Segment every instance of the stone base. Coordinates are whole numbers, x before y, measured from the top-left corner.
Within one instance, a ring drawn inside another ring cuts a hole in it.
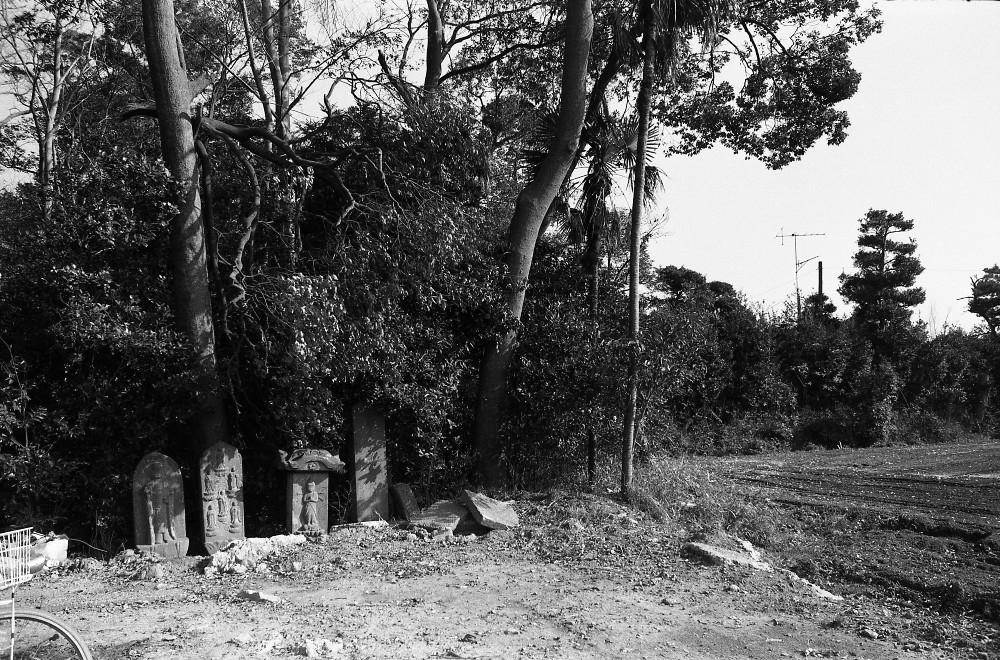
[[[312,539],[316,539],[321,538],[324,534],[323,530],[318,529],[312,530],[301,529],[294,532],[296,534],[302,535],[308,538]]]
[[[149,545],[137,544],[137,549],[141,552],[149,552],[169,559],[183,557],[187,555],[189,544],[189,538],[182,538],[166,543],[161,543]]]

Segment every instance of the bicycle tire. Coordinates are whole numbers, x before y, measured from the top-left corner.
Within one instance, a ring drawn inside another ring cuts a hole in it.
[[[61,620],[47,612],[36,610],[21,610],[15,612],[15,637],[11,641],[10,630],[10,614],[0,614],[0,658],[5,659],[10,657],[11,644],[13,640],[15,660],[93,660],[87,645],[73,628]]]

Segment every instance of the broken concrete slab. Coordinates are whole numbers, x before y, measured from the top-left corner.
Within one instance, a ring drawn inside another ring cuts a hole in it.
[[[454,532],[463,518],[467,517],[471,518],[471,514],[465,506],[451,500],[441,500],[424,509],[409,522],[415,525],[445,532]]]
[[[776,569],[770,564],[762,559],[760,552],[747,541],[740,541],[746,552],[722,548],[703,543],[691,542],[685,543],[681,549],[682,553],[697,556],[717,565],[734,565],[747,567],[766,572],[777,572],[786,576],[790,582],[801,584],[817,597],[821,599],[836,602],[843,601],[843,597],[829,592],[801,577],[789,570],[780,568]]]
[[[841,602],[845,599],[840,595],[834,594],[822,588],[806,579],[799,576],[793,572],[787,569],[780,569],[779,567],[778,571],[786,576],[791,582],[795,582],[803,585],[817,597],[821,599],[836,602]]]
[[[515,510],[508,504],[475,492],[464,490],[459,498],[479,524],[490,529],[503,530],[519,527],[519,519]]]
[[[718,547],[703,543],[689,542],[683,545],[681,549],[682,553],[699,557],[717,565],[732,565],[743,566],[767,572],[773,571],[773,567],[766,562],[755,558],[748,553]]]
[[[414,525],[432,530],[439,533],[459,535],[466,534],[482,534],[490,530],[477,522],[473,515],[466,506],[459,502],[452,500],[441,500],[424,509],[414,518],[410,522]]]
[[[420,514],[420,508],[409,484],[395,484],[389,488],[394,511],[396,515],[408,521],[411,521]]]

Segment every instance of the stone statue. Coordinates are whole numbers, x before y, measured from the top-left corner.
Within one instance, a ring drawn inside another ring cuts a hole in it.
[[[229,508],[230,520],[230,531],[234,532],[239,531],[242,521],[239,514],[239,508],[234,500]]]
[[[217,524],[217,516],[214,504],[213,502],[208,502],[206,506],[206,533],[210,535],[214,535]]]
[[[320,495],[317,491],[315,482],[310,480],[306,485],[306,490],[303,496],[303,504],[305,520],[304,529],[311,531],[319,531],[319,525],[317,509],[317,505],[320,500]]]
[[[135,541],[139,550],[155,553],[167,558],[179,557],[187,554],[189,543],[186,533],[183,487],[179,468],[173,460],[158,452],[150,452],[141,459],[134,473],[132,490],[133,498],[133,514]]]

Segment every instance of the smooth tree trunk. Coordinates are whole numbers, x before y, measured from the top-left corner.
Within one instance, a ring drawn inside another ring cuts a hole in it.
[[[270,0],[262,0],[261,4],[262,20],[262,37],[271,80],[274,109],[274,128],[275,134],[282,139],[286,139],[285,130],[289,119],[286,115],[288,95],[286,81],[284,77],[285,70],[282,66],[283,56],[279,46],[288,43],[283,34],[283,28],[281,22],[287,15],[281,11],[281,6],[286,0],[279,0],[279,7],[277,11]]]
[[[433,94],[439,87],[443,69],[443,60],[445,56],[445,34],[443,18],[438,0],[427,0],[427,33],[426,66],[423,90],[425,94]]]
[[[292,29],[291,24],[291,0],[279,0],[278,13],[278,68],[280,72],[280,89],[275,99],[280,109],[279,114],[280,120],[275,129],[278,137],[285,140],[289,138],[291,130],[291,118],[290,114],[291,96],[291,61],[290,42]]]
[[[638,391],[639,369],[641,354],[640,331],[640,303],[639,288],[641,233],[643,223],[647,144],[650,113],[650,99],[653,85],[654,63],[655,23],[648,19],[643,39],[643,72],[637,101],[638,127],[636,158],[633,176],[633,198],[631,214],[629,288],[629,322],[628,326],[629,358],[627,377],[627,394],[622,436],[621,492],[626,498],[631,496],[633,476],[633,459]]]
[[[179,329],[188,337],[197,352],[200,401],[193,420],[193,432],[189,447],[194,453],[228,437],[223,402],[217,391],[215,343],[200,194],[197,179],[197,158],[189,115],[192,96],[191,85],[181,61],[172,0],[142,0],[144,32],[164,161],[173,178],[185,185],[177,214],[170,223],[169,260],[173,282],[173,308]]]
[[[586,246],[581,259],[584,275],[587,282],[588,297],[589,347],[592,351],[599,340],[599,299],[600,277],[600,261],[603,244],[603,223],[597,222],[597,212],[604,212],[595,196],[586,200],[584,213],[587,220]],[[587,475],[588,483],[591,487],[595,486],[597,478],[596,465],[597,439],[594,410],[595,402],[591,393],[591,406],[588,412],[586,453],[587,457]]]
[[[587,102],[587,71],[593,26],[593,18],[590,0],[570,0],[567,7],[566,30],[561,98],[556,136],[535,177],[529,182],[518,196],[510,226],[506,298],[504,302],[505,329],[487,346],[480,373],[473,432],[477,477],[484,484],[497,484],[505,479],[499,443],[499,431],[508,393],[508,382],[517,334],[516,327],[521,318],[535,246],[546,215],[573,161],[578,148]]]

